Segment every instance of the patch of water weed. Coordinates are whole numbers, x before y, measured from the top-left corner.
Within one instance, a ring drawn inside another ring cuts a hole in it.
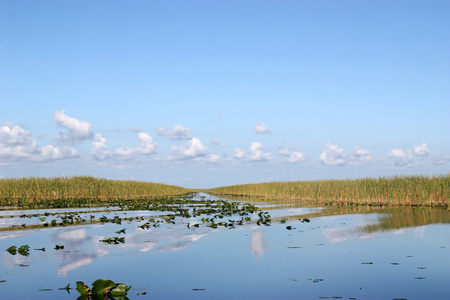
[[[97,218],[88,212],[75,212],[55,213],[51,214],[47,212],[43,216],[39,214],[29,215],[22,215],[22,217],[36,217],[43,223],[38,225],[29,225],[23,224],[20,229],[25,229],[64,226],[89,224],[98,223],[107,223],[120,224],[124,221],[130,222],[148,220],[145,224],[139,226],[139,228],[148,229],[151,227],[157,228],[162,224],[176,224],[176,222],[185,218],[195,218],[203,216],[202,221],[205,225],[212,228],[225,227],[232,229],[237,225],[243,225],[252,221],[250,215],[259,211],[258,216],[257,224],[269,226],[271,221],[269,213],[260,211],[256,206],[248,203],[231,202],[223,200],[195,200],[191,197],[187,197],[177,198],[170,198],[139,200],[117,200],[107,203],[115,209],[108,210],[106,207],[105,211],[109,212],[118,211],[138,211],[161,212],[158,216],[147,217],[141,216],[124,218],[117,215],[111,218],[104,215]],[[13,225],[9,228],[0,230],[18,230],[19,226]],[[229,217],[238,215],[241,218],[236,220],[229,219]],[[125,233],[125,229],[115,232],[118,234]],[[51,215],[55,218],[50,221],[46,218]],[[193,227],[198,227],[201,225],[197,223]],[[223,220],[227,217],[228,221]],[[189,223],[186,227],[190,228]]]
[[[27,245],[24,245],[18,248],[16,246],[12,246],[5,250],[8,252],[12,255],[16,255],[18,253],[23,256],[29,256],[29,248],[31,248]]]
[[[111,280],[107,279],[98,279],[92,283],[92,289],[82,281],[77,281],[76,284],[77,285],[76,289],[80,294],[83,297],[89,298],[94,297],[102,297],[106,298],[112,296],[112,297],[119,296],[125,296],[131,288],[131,286],[127,287],[124,283],[115,283]]]
[[[100,241],[106,244],[116,244],[125,243],[125,238],[123,237],[107,237],[101,240]]]

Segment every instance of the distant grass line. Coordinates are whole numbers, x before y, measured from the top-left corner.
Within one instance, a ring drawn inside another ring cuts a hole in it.
[[[388,206],[434,206],[449,207],[450,197],[450,174],[435,176],[402,176],[340,180],[301,181],[293,182],[275,182],[255,184],[247,184],[221,187],[208,190],[210,194],[225,196],[252,197],[258,197],[270,200],[313,201],[321,204],[332,205],[336,204],[345,205],[365,205]]]
[[[157,183],[133,181],[128,181],[110,180],[85,176],[78,176],[69,178],[30,178],[8,179],[0,179],[0,205],[34,204],[51,200],[70,199],[83,199],[104,200],[154,198],[181,195],[189,193],[189,189],[176,186]]]

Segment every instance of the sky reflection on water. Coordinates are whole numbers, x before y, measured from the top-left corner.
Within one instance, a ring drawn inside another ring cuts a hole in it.
[[[16,231],[0,231],[1,266],[0,279],[0,294],[8,299],[76,299],[78,293],[73,289],[70,295],[57,289],[80,280],[90,284],[97,279],[106,278],[133,286],[128,295],[128,299],[142,299],[136,293],[147,292],[147,296],[160,299],[316,299],[320,297],[335,297],[363,299],[443,299],[450,294],[449,282],[450,258],[450,227],[448,223],[448,210],[403,210],[401,215],[379,211],[371,212],[325,210],[314,208],[279,206],[269,211],[273,218],[271,226],[259,226],[252,224],[231,229],[187,226],[199,220],[177,218],[176,224],[162,224],[159,228],[139,229],[145,221],[124,222],[120,225],[110,223]],[[30,244],[30,256],[12,255],[5,251],[11,245],[19,245]],[[106,237],[119,236],[115,231],[126,229],[125,243],[110,245],[100,241]],[[64,250],[54,250],[55,245],[64,245]],[[306,216],[310,219],[310,223],[298,221]],[[45,292],[38,291],[46,288],[54,290]],[[46,251],[32,250],[44,247]],[[390,220],[388,215],[394,216],[396,220]],[[280,219],[287,219],[286,223],[281,223]]]

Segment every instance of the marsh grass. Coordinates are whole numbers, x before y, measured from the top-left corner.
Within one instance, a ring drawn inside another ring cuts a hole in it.
[[[0,206],[12,205],[35,204],[42,202],[46,202],[64,199],[68,201],[86,201],[95,200],[102,201],[122,199],[126,200],[133,199],[139,199],[156,198],[188,194],[190,190],[182,187],[148,182],[111,180],[86,176],[78,176],[80,177],[62,178],[30,178],[8,179],[0,179]]]
[[[221,187],[208,190],[207,192],[215,195],[260,198],[266,201],[271,200],[282,200],[311,202],[323,205],[360,205],[383,206],[434,206],[449,207],[450,197],[450,174],[438,176],[403,176],[338,180],[305,181],[287,182],[275,182],[255,184],[247,184]]]

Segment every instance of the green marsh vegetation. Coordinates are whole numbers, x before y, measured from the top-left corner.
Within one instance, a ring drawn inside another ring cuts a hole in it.
[[[213,228],[224,227],[231,229],[238,225],[243,225],[251,222],[251,215],[259,212],[260,222],[265,225],[270,225],[270,217],[267,212],[263,217],[257,207],[249,203],[233,202],[222,200],[210,200],[204,196],[198,197],[194,192],[183,196],[173,197],[166,197],[151,199],[110,200],[105,202],[101,200],[92,200],[88,203],[78,201],[50,200],[52,207],[46,206],[39,212],[27,214],[0,216],[0,218],[13,218],[17,223],[1,228],[0,231],[7,231],[44,228],[100,223],[102,224],[109,223],[120,225],[124,222],[146,222],[138,227],[142,229],[158,228],[162,224],[174,224],[194,218],[197,222],[192,224],[193,228],[201,225]],[[110,244],[124,243],[126,239],[119,237],[112,237],[101,241]],[[144,216],[139,213],[134,217],[126,214],[132,211],[153,212],[152,214]],[[22,205],[20,209],[33,208],[37,205]],[[56,211],[52,208],[67,208],[72,211]],[[125,234],[126,229],[116,231],[116,234]],[[238,217],[238,219],[228,219],[231,217]],[[187,227],[190,228],[191,224],[187,222]],[[105,216],[111,213],[115,214],[112,216]],[[31,219],[31,223],[24,219]],[[88,209],[82,206],[89,205]]]
[[[258,198],[264,201],[282,201],[303,202],[316,205],[358,205],[381,206],[424,206],[449,207],[450,197],[450,174],[435,176],[402,176],[340,180],[301,181],[291,182],[275,182],[255,184],[248,184],[220,187],[204,191],[213,195],[252,198]],[[131,203],[135,206],[142,202],[165,200],[178,196],[186,195],[197,191],[177,186],[146,182],[110,180],[85,176],[66,178],[34,178],[0,179],[0,206],[17,206],[22,207],[45,206],[53,208],[60,207],[77,207],[89,205],[125,205],[122,203]]]
[[[211,189],[206,192],[216,195],[242,197],[259,198],[265,201],[275,201],[280,200],[309,202],[313,204],[326,205],[359,205],[382,206],[424,206],[449,207],[450,197],[450,174],[436,176],[402,176],[338,180],[303,181],[289,182],[275,182],[255,184],[246,184],[222,187]]]
[[[46,205],[56,201],[64,200],[68,203],[77,202],[81,204],[89,203],[93,200],[103,201],[120,200],[153,199],[158,198],[182,195],[189,193],[189,189],[176,186],[147,182],[110,180],[85,176],[65,178],[30,178],[8,179],[0,179],[0,206]]]

